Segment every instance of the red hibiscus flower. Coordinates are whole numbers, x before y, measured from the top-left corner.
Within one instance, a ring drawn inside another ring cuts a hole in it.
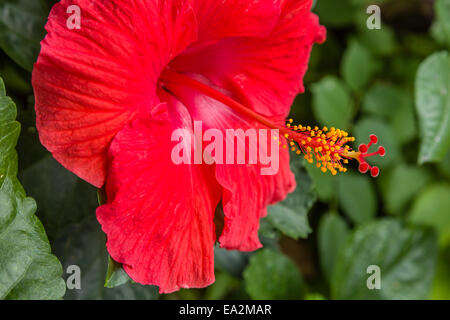
[[[46,28],[48,34],[42,42],[41,52],[33,72],[33,84],[36,100],[37,127],[43,144],[63,166],[97,187],[106,186],[107,203],[97,209],[97,216],[107,237],[107,247],[110,254],[137,283],[159,285],[161,293],[170,293],[180,288],[205,287],[214,281],[213,248],[216,237],[213,219],[216,206],[221,202],[224,214],[224,228],[218,240],[223,248],[250,251],[261,247],[257,234],[260,218],[266,215],[266,207],[283,199],[296,187],[289,165],[288,148],[280,150],[280,168],[277,174],[269,176],[260,175],[261,164],[173,164],[171,153],[177,142],[172,141],[171,136],[175,129],[185,129],[195,141],[193,122],[201,119],[204,129],[269,128],[280,129],[294,149],[311,161],[313,153],[324,171],[344,171],[340,160],[358,157],[366,170],[373,169],[364,162],[365,150],[355,153],[343,147],[345,143],[352,140],[345,132],[298,126],[290,128],[282,126],[295,96],[303,90],[302,79],[306,71],[312,45],[325,39],[325,29],[318,24],[318,18],[310,12],[312,0],[63,0],[52,8]],[[81,9],[80,29],[67,28],[67,7],[77,5]]]

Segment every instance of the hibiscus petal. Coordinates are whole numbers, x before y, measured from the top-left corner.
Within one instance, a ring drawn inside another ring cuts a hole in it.
[[[289,152],[285,149],[280,149],[280,158],[279,160],[280,170],[277,175],[269,176],[271,175],[261,176],[261,166],[254,165],[250,169],[248,165],[240,165],[236,164],[232,165],[217,165],[216,178],[224,189],[223,198],[223,204],[225,219],[224,229],[219,240],[221,247],[229,249],[235,249],[243,251],[254,251],[262,246],[258,237],[258,232],[261,218],[267,216],[267,206],[276,203],[285,199],[288,193],[292,192],[295,188],[295,182],[294,177],[289,167]]]
[[[256,1],[242,0],[225,0],[221,1],[201,0],[194,0],[194,7],[199,25],[199,37],[198,42],[201,43],[220,39],[225,37],[248,36],[262,37],[269,34],[275,26],[279,18],[281,10],[280,4],[280,0],[260,0]]]
[[[142,284],[159,285],[161,293],[169,293],[183,288],[204,287],[214,282],[214,250],[215,234],[213,221],[214,211],[220,199],[221,190],[214,177],[214,166],[200,165],[174,164],[171,159],[171,151],[178,142],[171,142],[171,135],[174,128],[167,121],[147,120],[137,120],[132,124],[127,126],[117,134],[111,146],[109,154],[111,163],[106,184],[108,203],[97,209],[97,216],[107,237],[107,247],[110,254],[116,261],[124,264],[124,268],[133,280]]]
[[[304,90],[303,85],[303,77],[306,71],[312,46],[315,42],[322,42],[325,38],[325,29],[319,25],[317,16],[310,12],[312,0],[284,0],[281,5],[282,9],[280,18],[271,34],[262,38],[252,37],[236,37],[223,39],[218,42],[194,51],[189,51],[181,55],[171,63],[172,68],[180,72],[189,72],[203,75],[220,87],[226,88],[234,94],[249,107],[262,114],[275,116],[282,118],[287,116],[295,96]]]
[[[82,178],[98,187],[103,186],[106,170],[106,154],[110,143],[115,135],[125,124],[139,116],[150,114],[153,106],[159,103],[156,91],[156,84],[160,73],[170,60],[196,39],[197,22],[189,0],[160,1],[98,0],[63,0],[53,7],[46,27],[48,34],[41,44],[42,48],[33,72],[33,84],[36,101],[37,126],[42,144],[67,168]],[[72,13],[67,13],[67,9],[73,5],[79,6],[81,15],[79,29],[68,29],[67,22]]]
[[[224,212],[225,226],[219,241],[222,247],[244,251],[252,251],[262,247],[258,238],[259,220],[267,214],[267,206],[283,200],[288,194],[294,190],[296,185],[293,173],[290,171],[288,150],[282,148],[276,149],[279,153],[279,171],[272,175],[261,175],[261,169],[268,166],[260,163],[249,164],[249,154],[252,144],[248,144],[245,150],[246,164],[237,164],[237,149],[231,150],[226,149],[227,141],[231,140],[226,134],[226,129],[268,129],[253,120],[241,116],[225,105],[202,94],[178,85],[172,84],[170,88],[172,92],[188,109],[193,121],[202,121],[203,130],[214,129],[219,129],[223,134],[225,153],[234,152],[234,164],[227,163],[225,158],[222,164],[216,164],[216,171],[215,175],[217,180],[223,188],[222,201]],[[199,77],[195,79],[214,87],[206,78]],[[271,151],[270,146],[258,145],[258,152],[267,148]],[[233,97],[231,93],[216,87],[220,91]],[[271,143],[270,133],[266,142]]]

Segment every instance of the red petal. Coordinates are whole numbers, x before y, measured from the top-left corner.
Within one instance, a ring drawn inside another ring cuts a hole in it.
[[[243,251],[254,251],[262,246],[258,238],[259,220],[267,215],[267,206],[278,202],[284,200],[288,193],[292,192],[295,188],[295,182],[294,177],[289,167],[289,152],[285,149],[280,149],[280,170],[278,174],[274,176],[264,176],[260,175],[260,167],[256,165],[250,167],[247,165],[217,165],[216,174],[217,181],[221,184],[224,189],[223,196],[223,204],[225,219],[224,229],[219,240],[221,247],[229,249],[235,249]]]
[[[36,100],[37,125],[41,141],[63,165],[84,179],[98,187],[103,186],[106,169],[106,152],[113,137],[125,124],[139,116],[151,114],[151,107],[159,103],[156,93],[156,83],[160,72],[171,59],[196,39],[196,18],[188,0],[160,1],[99,0],[63,0],[52,8],[46,28],[49,33],[42,42],[41,52],[33,72],[33,84]],[[67,21],[71,14],[67,14],[67,8],[72,5],[78,5],[81,10],[80,29],[70,30],[67,26]]]
[[[215,234],[213,221],[214,211],[220,199],[220,188],[214,180],[214,166],[200,165],[175,165],[171,160],[172,149],[177,142],[170,142],[173,127],[165,122],[150,120],[136,120],[133,124],[125,127],[115,138],[110,149],[111,164],[107,180],[107,189],[108,203],[97,209],[97,216],[108,239],[107,245],[109,253],[117,261],[124,264],[124,268],[133,280],[142,284],[151,284],[159,286],[161,293],[169,293],[183,288],[204,287],[214,282],[214,250]]]
[[[303,77],[306,72],[312,44],[325,40],[325,29],[319,25],[317,16],[310,12],[312,0],[287,0],[282,2],[282,11],[281,16],[272,33],[265,37],[237,37],[224,39],[212,45],[183,53],[170,64],[176,71],[198,73],[203,75],[220,87],[226,88],[259,113],[281,117],[287,117],[295,95],[304,90],[303,85]]]
[[[199,43],[202,43],[227,37],[245,36],[249,36],[261,37],[270,34],[277,22],[281,13],[280,0],[261,0],[257,1],[241,0],[224,0],[220,1],[202,0],[194,0],[194,6],[199,25]]]
[[[216,179],[224,189],[222,201],[225,218],[225,226],[219,241],[222,247],[244,251],[251,251],[262,247],[258,237],[259,220],[266,215],[268,205],[281,201],[291,192],[295,189],[295,180],[289,166],[289,154],[287,150],[279,148],[279,171],[274,175],[261,175],[262,164],[233,164],[216,164]],[[189,89],[172,85],[173,92],[179,100],[183,102],[188,108],[193,120],[202,121],[203,131],[212,128],[221,130],[224,137],[224,146],[226,146],[226,129],[263,129],[261,125],[253,120],[243,118],[228,107],[215,100]],[[198,78],[196,79],[212,86],[206,79]],[[249,147],[245,151],[248,160]],[[271,141],[269,136],[267,142]]]

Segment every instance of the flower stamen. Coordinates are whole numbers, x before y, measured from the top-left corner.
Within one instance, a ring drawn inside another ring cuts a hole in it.
[[[298,154],[303,154],[305,159],[310,163],[316,162],[316,166],[324,173],[328,171],[335,175],[339,172],[345,172],[348,170],[343,165],[349,162],[345,155],[350,152],[350,148],[345,143],[356,141],[354,137],[349,137],[349,134],[343,130],[337,129],[333,127],[329,130],[326,126],[321,129],[317,127],[312,128],[310,126],[294,125],[292,128],[293,119],[289,119],[286,126],[290,132],[285,133],[284,136],[289,142],[292,151],[294,151]]]
[[[283,148],[287,148],[299,155],[303,154],[305,159],[310,163],[316,162],[316,166],[324,173],[329,171],[333,176],[340,172],[345,172],[348,170],[343,165],[349,163],[349,160],[354,159],[359,162],[359,171],[362,173],[370,172],[373,177],[377,177],[381,171],[378,167],[369,165],[366,158],[378,155],[385,156],[385,148],[380,146],[377,152],[367,153],[370,147],[378,143],[378,139],[375,135],[371,135],[369,144],[360,144],[358,151],[353,151],[346,143],[355,141],[355,137],[350,137],[347,132],[333,127],[329,128],[325,126],[321,129],[316,126],[313,128],[309,126],[295,125],[293,119],[288,119],[286,126],[280,126],[274,123],[262,115],[241,104],[219,91],[205,84],[180,73],[178,73],[166,68],[161,75],[160,79],[167,90],[171,90],[172,84],[185,86],[198,91],[226,105],[240,114],[251,118],[271,129],[278,129],[280,133],[286,140],[279,139],[279,143]]]

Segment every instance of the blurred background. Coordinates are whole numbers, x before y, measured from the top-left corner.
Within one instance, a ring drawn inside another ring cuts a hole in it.
[[[30,72],[39,51],[39,42],[45,35],[44,26],[52,0],[0,0],[0,75],[4,80],[7,93],[16,103],[22,130],[17,148],[19,157],[19,178],[28,195],[37,201],[37,215],[45,227],[53,252],[66,270],[68,265],[79,265],[82,271],[82,290],[67,290],[64,299],[400,299],[450,299],[450,155],[449,151],[450,129],[450,58],[447,51],[450,46],[450,0],[414,0],[316,0],[314,10],[328,30],[327,42],[314,48],[305,82],[306,92],[297,98],[292,109],[292,118],[303,125],[324,125],[344,129],[356,137],[355,149],[361,143],[367,143],[371,133],[376,134],[387,151],[386,157],[370,160],[381,168],[381,175],[375,179],[359,174],[355,165],[346,173],[335,177],[323,173],[314,166],[305,164],[302,157],[292,155],[291,166],[296,175],[298,188],[287,200],[269,208],[269,215],[261,221],[260,235],[265,248],[254,253],[244,253],[219,249],[215,251],[216,283],[205,289],[184,290],[170,295],[159,296],[156,288],[132,283],[117,263],[108,260],[104,236],[95,218],[95,209],[98,205],[96,190],[61,167],[40,144],[35,126],[34,104]],[[373,15],[366,12],[367,6],[375,4],[381,9],[381,29],[369,29],[366,22]]]

